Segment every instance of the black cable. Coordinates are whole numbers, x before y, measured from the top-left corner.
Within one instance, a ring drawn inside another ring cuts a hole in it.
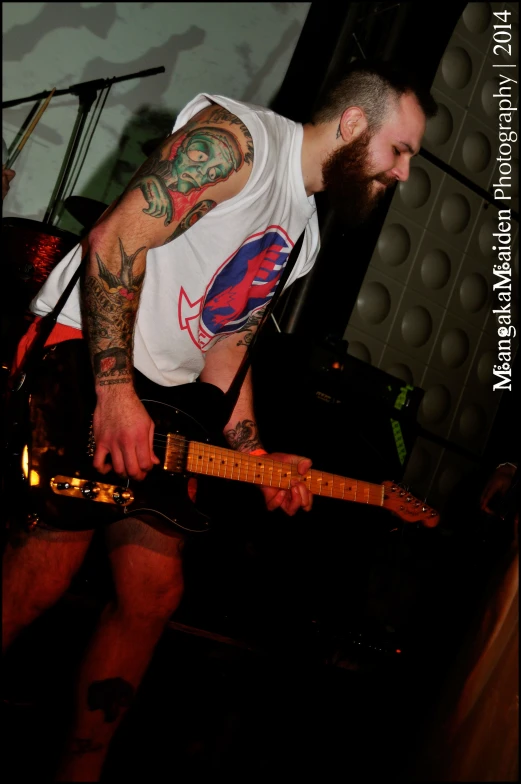
[[[80,175],[93,139],[95,132],[107,100],[112,84],[108,84],[100,93],[86,133],[80,149],[82,152],[85,147],[82,158],[75,168],[76,172],[74,181],[70,187],[67,185],[63,192],[68,191],[70,196],[73,192]],[[102,96],[104,96],[101,107],[98,109]],[[69,182],[72,180],[72,173],[69,178]],[[91,130],[93,123],[94,125]]]

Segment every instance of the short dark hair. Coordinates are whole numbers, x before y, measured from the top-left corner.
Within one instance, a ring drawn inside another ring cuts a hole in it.
[[[393,101],[398,101],[401,96],[408,93],[414,94],[427,119],[436,116],[438,107],[428,88],[424,85],[411,73],[400,67],[380,61],[356,61],[351,63],[346,70],[327,88],[325,93],[318,101],[313,110],[311,120],[314,125],[337,120],[348,106],[358,106],[363,109],[367,117],[369,130],[373,132],[378,131],[384,121]]]

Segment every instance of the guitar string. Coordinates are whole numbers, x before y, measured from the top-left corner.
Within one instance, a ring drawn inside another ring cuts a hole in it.
[[[252,461],[249,454],[242,454],[225,447],[221,447],[202,442],[190,442],[197,444],[198,450],[203,452],[203,456],[209,458],[208,454],[213,452],[215,456],[226,457],[232,457],[241,461],[246,460],[249,465],[241,465],[239,470],[256,470],[256,461]],[[334,484],[335,480],[340,480],[340,484],[344,484],[348,481],[369,485],[367,489],[368,494],[373,496],[379,500],[382,490],[382,486],[378,484],[364,482],[361,480],[354,480],[346,477],[321,471],[314,469],[315,478],[310,480],[315,482],[319,481],[318,474],[322,477],[331,477],[331,484],[327,485],[333,493],[335,489]],[[284,470],[291,472],[291,464],[273,460],[268,457],[267,473],[275,471],[277,473]],[[154,444],[164,446],[165,440],[167,443],[170,435],[157,434],[157,440],[154,436]],[[193,460],[194,455],[189,453],[187,449],[186,457]],[[184,446],[188,444],[183,437],[179,437]],[[233,474],[233,466],[225,466],[224,470],[231,469]],[[213,467],[218,473],[221,469],[217,465]]]
[[[356,480],[327,472],[320,471],[315,469],[314,474],[331,477],[331,481],[329,485],[326,482],[327,491],[322,492],[323,487],[320,483],[319,477],[310,478],[311,482],[317,487],[317,494],[334,497],[335,489],[335,480],[340,480],[340,485],[345,484],[346,481],[356,482],[354,490],[347,490],[347,494],[354,494],[355,500],[358,490],[358,486],[360,483],[362,493],[367,492],[366,503],[375,502],[382,506],[383,502],[383,485]],[[251,464],[251,458],[249,454],[237,454],[236,452],[225,447],[217,447],[211,444],[200,442],[191,442],[198,444],[199,450],[214,451],[215,455],[230,452],[234,452],[234,459],[238,458],[242,461],[247,457],[249,465],[240,465],[239,471],[250,471],[256,467]],[[153,442],[154,446],[167,446],[171,434],[154,433]],[[273,470],[277,473],[282,470],[284,466],[290,465],[278,461],[274,461],[268,458],[270,462],[267,469],[268,475],[271,470],[271,479],[273,479]],[[189,443],[181,436],[178,438],[184,446],[189,446]],[[229,469],[233,475],[233,466],[229,466],[225,465],[224,472]],[[217,466],[213,466],[214,471],[218,476],[221,469]],[[194,459],[186,449],[186,455],[187,459]],[[342,489],[342,497],[344,497],[345,491],[345,485]],[[279,476],[279,481],[283,478]],[[205,468],[209,469],[208,464]]]

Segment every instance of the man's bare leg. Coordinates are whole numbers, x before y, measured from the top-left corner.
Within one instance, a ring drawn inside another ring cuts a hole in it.
[[[16,638],[19,632],[60,599],[69,587],[71,580],[83,562],[92,538],[93,531],[74,532],[56,532],[37,527],[32,533],[18,532],[12,536],[4,551],[2,573],[2,649],[4,653]]]
[[[182,563],[181,559],[182,541],[155,531],[139,521],[129,520],[113,525],[113,534],[120,527],[120,535],[126,524],[134,529],[130,537],[122,535],[111,551],[110,555],[117,598],[103,613],[82,665],[77,691],[77,716],[56,781],[83,782],[98,782],[111,738],[133,698],[152,657],[155,648],[171,615],[179,604],[183,591]]]

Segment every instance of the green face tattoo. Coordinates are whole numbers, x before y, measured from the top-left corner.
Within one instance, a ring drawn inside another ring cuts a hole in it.
[[[235,137],[227,131],[209,127],[203,127],[189,133],[179,147],[174,158],[171,163],[173,176],[176,181],[176,190],[183,193],[226,179],[233,170],[238,171],[243,161],[242,153]]]

